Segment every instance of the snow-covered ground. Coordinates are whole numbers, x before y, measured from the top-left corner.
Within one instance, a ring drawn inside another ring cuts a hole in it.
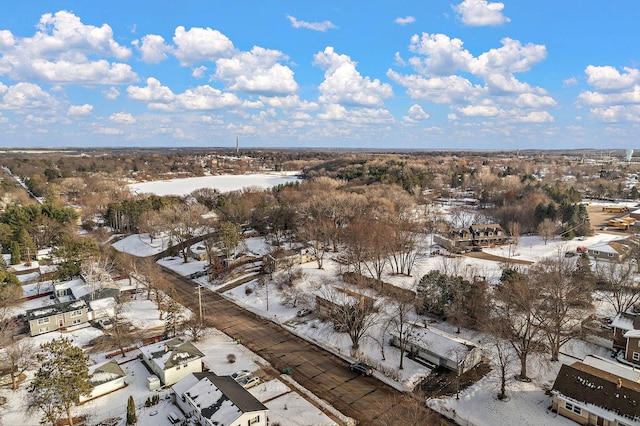
[[[265,189],[290,182],[294,182],[298,180],[297,176],[300,172],[272,172],[270,173],[258,173],[242,175],[222,175],[174,179],[137,183],[128,185],[129,189],[134,193],[138,194],[149,193],[162,196],[167,195],[185,196],[200,188],[213,188],[223,192],[229,192],[243,189],[249,187],[255,187]]]
[[[119,356],[115,358],[127,374],[126,387],[87,402],[73,409],[74,416],[82,415],[87,416],[89,424],[96,424],[110,418],[121,418],[112,426],[124,426],[128,396],[133,396],[136,406],[139,426],[169,426],[168,412],[180,410],[169,400],[170,389],[164,388],[154,391],[148,391],[146,380],[150,373],[137,357],[139,351],[131,351],[124,358]],[[337,424],[319,409],[294,391],[295,386],[287,381],[291,378],[273,379],[251,388],[250,392],[268,407],[270,420],[286,426],[320,425],[333,426]],[[203,339],[195,344],[205,355],[203,363],[218,375],[228,375],[239,370],[255,371],[268,364],[267,362],[236,342],[230,337],[216,330],[212,330]],[[22,426],[33,426],[38,424],[39,413],[27,414],[25,410],[26,391],[29,380],[33,377],[34,371],[28,373],[27,383],[22,382],[18,391],[12,391],[7,387],[0,388],[0,396],[7,397],[7,403],[0,408],[0,418],[3,425]],[[150,300],[136,300],[128,304],[123,315],[142,331],[160,327],[160,333],[164,322],[159,320],[159,310]],[[35,346],[62,336],[69,338],[76,346],[87,346],[92,339],[104,335],[102,331],[90,326],[83,326],[63,333],[53,332],[31,338]],[[90,352],[90,364],[97,365],[107,361],[104,353],[94,354]],[[160,404],[145,408],[145,400],[154,394],[160,394]],[[234,363],[228,363],[227,355],[232,353],[237,357]]]
[[[548,411],[552,399],[544,393],[552,386],[562,362],[571,363],[591,353],[607,357],[610,351],[576,339],[563,347],[559,362],[554,363],[547,361],[548,356],[531,357],[528,371],[533,380],[529,384],[510,379],[507,391],[509,398],[507,403],[494,398],[498,391],[498,378],[495,370],[477,383],[461,393],[459,401],[454,397],[432,399],[428,403],[431,407],[460,422],[478,425],[569,425],[573,422]],[[267,307],[267,288],[260,285],[254,280],[226,292],[225,296],[241,306],[281,324],[293,332],[324,347],[348,360],[353,359],[350,352],[351,342],[345,334],[335,333],[331,324],[321,322],[312,315],[302,318],[295,316],[302,304],[295,307],[283,304],[278,292],[271,288],[268,297],[269,302]],[[369,333],[375,338],[367,338],[362,343],[358,357],[363,357],[377,368],[376,377],[400,389],[410,389],[430,372],[429,368],[405,358],[403,370],[398,370],[399,360],[399,350],[388,345],[389,336],[382,335],[380,328]],[[453,258],[430,255],[430,248],[426,242],[410,277],[385,274],[382,279],[399,287],[412,288],[419,278],[431,270],[447,268],[452,272],[467,276],[484,276],[491,282],[497,282],[501,273],[501,265],[497,262],[462,256]],[[553,238],[545,244],[542,238],[537,236],[522,236],[517,246],[507,246],[484,249],[487,253],[503,257],[535,262],[546,256],[563,256],[566,251],[574,251],[579,246],[588,246],[623,237],[602,233],[584,239],[568,241]],[[298,284],[306,293],[314,293],[325,283],[335,281],[340,265],[332,259],[334,253],[327,253],[323,269],[319,270],[315,262],[300,265],[304,277]],[[163,265],[186,275],[205,268],[205,262],[190,261],[185,265],[180,257],[162,260]],[[480,344],[489,355],[492,350],[485,336],[476,331],[463,329],[459,337]],[[268,249],[263,238],[252,238],[245,241],[253,253],[260,254],[266,253]],[[452,325],[441,322],[430,322],[429,326],[452,333],[456,330]],[[205,276],[198,279],[201,284],[214,290],[217,286],[208,284]],[[380,373],[384,370],[397,372],[388,377]],[[514,365],[510,378],[516,374],[518,365]],[[130,237],[134,242],[136,237]]]

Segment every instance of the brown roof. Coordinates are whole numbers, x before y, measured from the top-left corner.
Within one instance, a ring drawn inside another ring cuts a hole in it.
[[[581,362],[576,362],[571,365],[562,365],[552,389],[575,400],[595,405],[624,416],[632,418],[640,418],[640,383],[629,380],[608,372],[585,364]]]

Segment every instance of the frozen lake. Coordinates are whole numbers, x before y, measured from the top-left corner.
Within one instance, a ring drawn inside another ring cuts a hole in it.
[[[147,193],[161,196],[170,195],[183,196],[189,194],[197,189],[204,188],[214,188],[222,192],[229,192],[251,187],[258,187],[265,189],[290,182],[294,182],[299,180],[297,176],[299,172],[274,172],[272,173],[246,174],[244,175],[222,175],[173,179],[154,181],[132,184],[128,185],[129,189],[136,194],[140,194]]]

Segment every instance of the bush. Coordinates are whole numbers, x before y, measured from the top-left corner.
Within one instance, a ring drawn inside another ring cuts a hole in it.
[[[247,295],[247,296],[253,293],[253,288],[248,286],[246,287],[245,288],[245,295]]]
[[[235,354],[232,353],[227,355],[227,359],[229,363],[235,363],[236,359],[236,358]]]

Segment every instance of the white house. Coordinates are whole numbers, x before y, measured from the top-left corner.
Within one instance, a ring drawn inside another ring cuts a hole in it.
[[[205,355],[190,342],[177,338],[173,339],[162,341],[139,348],[142,354],[144,363],[148,366],[164,385],[172,385],[188,375],[193,373],[202,371],[202,359]]]
[[[432,328],[421,328],[415,327],[411,331],[406,340],[407,345],[406,349],[410,356],[419,361],[421,360],[431,365],[444,367],[459,374],[461,374],[474,367],[482,361],[482,350],[473,343],[457,337],[443,331]],[[391,343],[396,346],[400,346],[400,340],[395,333],[391,333],[392,337]]]
[[[188,416],[202,426],[214,426],[218,425],[233,426],[266,426],[268,409],[250,393],[239,384],[231,376],[218,376],[210,372],[190,374],[172,387],[178,407]]]
[[[89,381],[93,387],[93,389],[88,397],[80,396],[79,402],[82,403],[117,390],[126,386],[125,380],[126,374],[119,365],[115,359],[108,362],[91,368],[89,372],[91,376]]]

